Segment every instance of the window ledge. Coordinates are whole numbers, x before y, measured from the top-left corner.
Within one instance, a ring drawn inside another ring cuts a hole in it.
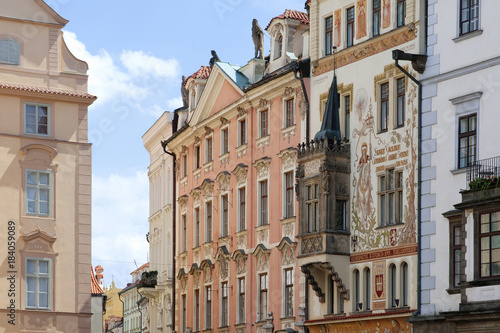
[[[324,315],[324,318],[339,318],[346,317],[346,313],[339,313],[337,314],[332,314]]]
[[[296,131],[296,126],[294,123],[294,125],[281,129],[282,138],[285,139],[288,137],[293,136],[295,135]]]
[[[188,180],[188,176],[185,176],[181,178],[180,182],[181,186],[183,186],[187,185]]]
[[[219,156],[219,161],[221,165],[222,166],[229,162],[230,153],[228,152],[224,154]]]
[[[483,33],[483,30],[476,30],[459,36],[453,39],[452,40],[457,43],[480,35]]]
[[[401,226],[404,226],[404,223],[400,222],[398,223],[397,223],[381,226],[375,228],[376,230],[389,228]]]
[[[466,173],[467,172],[467,168],[465,167],[463,168],[450,170],[450,173],[454,174],[452,175],[457,175]]]
[[[495,277],[493,278],[487,278],[479,280],[475,280],[471,281],[463,282],[460,285],[460,287],[466,288],[479,287],[483,286],[500,285],[500,277]]]
[[[446,289],[447,293],[450,294],[460,294],[461,292],[459,288],[449,288],[451,289]]]
[[[208,172],[213,170],[213,160],[208,162],[206,162],[203,166],[205,174],[206,173],[208,173]]]
[[[194,170],[193,173],[193,177],[196,178],[200,176],[201,172],[201,168],[198,168]]]
[[[246,143],[237,147],[235,150],[236,153],[238,158],[242,156],[246,155],[247,151],[247,145]]]
[[[295,218],[297,217],[294,216],[290,216],[292,217],[285,217],[279,221],[282,223],[282,224],[287,223],[295,222]]]
[[[262,137],[256,140],[257,148],[259,149],[265,146],[268,146],[270,141],[270,135],[268,135],[263,137]]]

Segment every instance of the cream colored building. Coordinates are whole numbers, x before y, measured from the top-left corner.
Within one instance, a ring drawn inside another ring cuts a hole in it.
[[[0,267],[0,297],[2,301],[0,312],[0,332],[30,332],[44,330],[52,332],[91,332],[91,276],[89,272],[91,265],[91,145],[88,141],[87,109],[97,98],[87,93],[87,64],[73,56],[65,44],[61,30],[68,22],[41,0],[0,0],[0,219],[2,223],[0,234],[0,246],[3,250]]]

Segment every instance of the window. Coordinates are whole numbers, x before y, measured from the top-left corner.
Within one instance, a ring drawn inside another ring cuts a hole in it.
[[[351,7],[346,10],[347,21],[346,22],[347,46],[348,47],[353,45],[354,35],[354,11],[354,7]]]
[[[330,314],[334,314],[335,312],[335,283],[332,275],[328,275],[329,293],[330,296],[329,301],[329,312]]]
[[[379,177],[379,194],[380,216],[380,225],[385,226],[392,225],[396,223],[402,223],[403,213],[403,181],[402,172],[392,169],[386,171],[385,175]]]
[[[196,289],[194,292],[194,330],[195,332],[200,330],[200,324],[199,326],[200,319],[199,321],[200,309],[200,296],[199,289]]]
[[[285,128],[290,127],[294,125],[294,98],[285,101],[285,103],[284,108],[285,106],[284,115],[284,122]]]
[[[206,288],[205,286],[205,329],[209,329],[212,328],[212,290],[211,286],[207,286]]]
[[[453,225],[452,228],[452,287],[459,287],[460,279],[460,274],[461,252],[461,225]]]
[[[182,311],[182,328],[184,332],[187,328],[187,308],[186,295],[181,295]]]
[[[206,210],[205,214],[206,218],[205,239],[206,242],[211,242],[212,240],[212,203],[213,202],[209,201],[207,202],[206,203]]]
[[[7,38],[0,40],[0,63],[15,65],[20,65],[20,45],[17,41],[12,39]]]
[[[200,168],[201,164],[201,158],[200,160],[201,154],[201,150],[200,145],[198,145],[194,147],[194,170],[196,170]]]
[[[381,95],[380,116],[380,131],[387,131],[388,127],[389,107],[389,83],[383,83],[385,84],[381,84]]]
[[[379,36],[380,34],[381,11],[381,0],[373,0],[373,36]]]
[[[400,127],[404,126],[405,116],[405,77],[397,79],[397,102],[396,123],[396,127]]]
[[[340,230],[345,231],[347,228],[347,201],[343,200],[336,200],[336,230]]]
[[[397,296],[396,286],[397,282],[396,266],[392,263],[389,268],[389,289],[390,303],[390,307],[397,307],[399,303],[399,299],[396,298]]]
[[[275,44],[274,55],[274,59],[280,58],[282,54],[283,38],[281,34],[279,34],[276,39]]]
[[[194,239],[194,247],[196,247],[200,246],[200,208],[198,207],[196,207],[194,211],[195,226]]]
[[[401,300],[401,305],[406,307],[407,305],[408,307],[408,264],[404,261],[401,265],[401,290],[400,294]]]
[[[228,195],[222,195],[221,198],[222,211],[221,218],[221,237],[227,237],[228,235],[228,226],[229,228],[228,221]]]
[[[46,216],[51,216],[51,182],[52,184],[51,176],[51,172],[45,171],[26,170],[26,198],[27,214],[31,215]]]
[[[333,16],[328,16],[330,17],[325,18],[325,55],[329,55],[332,54],[332,49],[333,29]]]
[[[364,309],[368,311],[369,310],[371,309],[371,281],[370,270],[369,268],[365,268],[363,272],[364,274],[364,297],[363,301],[365,305]]]
[[[474,114],[459,118],[459,134],[458,132],[459,145],[458,150],[459,160],[458,164],[460,169],[461,168],[467,167],[471,164],[476,161],[476,151],[477,119],[477,114]]]
[[[205,148],[206,146],[205,157],[206,163],[211,162],[213,159],[212,150],[213,142],[212,137],[210,137],[205,140]]]
[[[181,160],[181,177],[183,178],[187,176],[187,155],[182,155]]]
[[[48,259],[27,259],[26,274],[26,302],[27,308],[48,309],[50,308],[51,298],[50,300],[51,292],[51,261]]]
[[[307,232],[315,232],[319,231],[319,184],[312,184],[307,186],[307,195],[306,208],[307,218],[306,216],[307,222]]]
[[[238,281],[238,323],[244,323],[245,321],[245,278],[239,278]]]
[[[344,96],[345,118],[345,140],[348,141],[350,136],[350,122],[351,102],[351,96],[349,95],[345,95],[347,96]]]
[[[49,106],[45,105],[33,104],[25,104],[25,134],[49,135],[49,126],[48,122],[49,118]]]
[[[260,137],[265,137],[265,136],[269,135],[268,128],[268,110],[264,110],[260,112]]]
[[[478,30],[479,26],[479,0],[460,0],[460,35],[462,35],[474,31]]]
[[[182,225],[181,226],[182,228],[181,233],[181,252],[185,252],[187,250],[186,247],[187,229],[187,217],[186,215],[182,215],[181,220]]]
[[[284,301],[284,313],[285,317],[293,317],[293,296],[294,298],[293,291],[293,269],[290,268],[285,270],[285,284],[284,296],[285,294]]]
[[[479,239],[480,255],[480,278],[500,277],[500,211],[497,211],[480,215]]]
[[[228,307],[228,283],[224,281],[221,285],[221,327],[228,326],[228,312],[229,314]]]
[[[266,180],[259,182],[260,186],[259,185],[260,192],[260,225],[264,225],[268,224],[268,182],[269,181]]]
[[[229,137],[228,128],[226,128],[222,130],[221,135],[221,155],[225,154],[229,152],[229,144],[228,146]]]
[[[401,27],[401,26],[405,25],[406,7],[406,0],[397,0],[397,27]]]
[[[267,274],[260,274],[259,277],[259,312],[258,319],[261,321],[265,320],[267,316],[268,308],[268,281]]]
[[[294,216],[294,186],[293,171],[292,171],[285,173],[285,198],[284,202],[285,206],[285,213],[284,218],[289,218]]]
[[[243,187],[238,189],[239,210],[239,212],[238,210],[239,216],[238,220],[239,222],[238,227],[238,231],[242,231],[246,229],[246,189],[247,188]]]
[[[243,119],[239,121],[238,142],[239,146],[246,144],[246,119]]]
[[[354,302],[353,307],[354,307],[353,311],[361,311],[362,309],[362,305],[360,302],[360,281],[359,270],[355,269],[353,273],[354,287],[354,296],[353,298]]]

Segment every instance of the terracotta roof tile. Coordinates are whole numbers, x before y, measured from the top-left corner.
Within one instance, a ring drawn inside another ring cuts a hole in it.
[[[148,263],[150,262],[146,263],[141,266],[135,270],[131,273],[129,274],[133,274],[138,272],[142,269],[146,267],[149,267],[150,264]]]
[[[92,265],[91,267],[91,295],[99,295],[104,294],[104,292],[102,288],[99,284],[94,274],[94,271]]]
[[[210,66],[201,66],[201,68],[199,70],[188,77],[185,82],[187,82],[190,78],[197,79],[208,79],[209,76],[211,72],[211,70]]]
[[[271,24],[275,19],[293,19],[301,21],[299,22],[301,23],[309,25],[309,21],[308,17],[306,13],[295,10],[286,9],[284,13],[272,19],[271,20],[267,26],[266,29],[267,30]]]
[[[0,89],[5,89],[22,91],[42,93],[64,96],[77,97],[91,99],[97,99],[97,97],[93,95],[86,93],[80,93],[71,91],[52,89],[42,87],[38,87],[18,85],[5,83],[0,83]]]

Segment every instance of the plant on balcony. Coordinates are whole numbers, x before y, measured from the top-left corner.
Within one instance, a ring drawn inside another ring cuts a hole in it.
[[[469,182],[469,188],[471,191],[476,190],[484,190],[500,186],[500,176],[487,176],[489,177],[480,178],[476,178],[473,180]]]
[[[138,288],[143,288],[141,287],[148,288],[153,288],[156,286],[157,282],[157,278],[158,272],[156,271],[152,271],[150,272],[144,272],[142,273],[140,282],[138,284]]]

